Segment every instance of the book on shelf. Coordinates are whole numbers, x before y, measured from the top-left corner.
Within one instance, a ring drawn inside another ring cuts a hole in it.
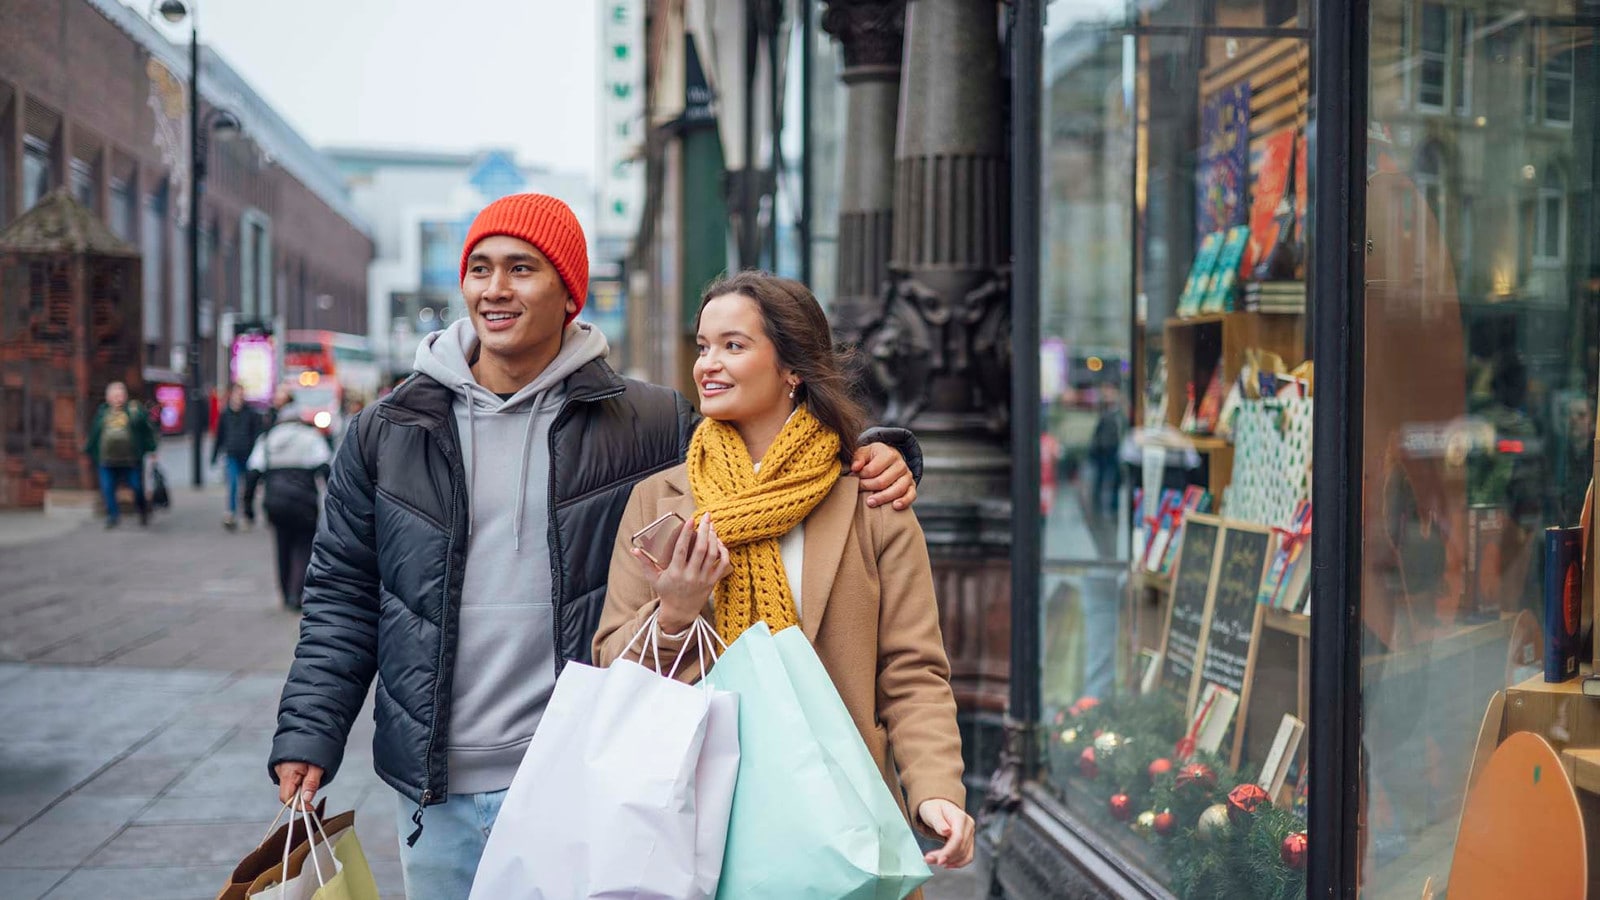
[[[1209,287],[1200,306],[1201,313],[1223,313],[1232,311],[1238,308],[1236,296],[1242,262],[1248,243],[1250,231],[1248,225],[1238,225],[1228,229],[1222,249],[1219,254]]]
[[[1305,722],[1292,715],[1285,713],[1263,766],[1257,783],[1276,804],[1288,780],[1289,773],[1295,762],[1306,727]]]
[[[1242,307],[1245,311],[1277,313],[1304,313],[1307,305],[1307,294],[1304,282],[1251,282],[1245,286]]]
[[[1242,264],[1245,272],[1253,272],[1269,255],[1278,241],[1285,219],[1292,211],[1292,201],[1285,196],[1290,186],[1292,172],[1294,144],[1298,132],[1294,126],[1271,133],[1253,146],[1251,203],[1249,215],[1251,239]]]
[[[1195,746],[1198,751],[1211,754],[1218,753],[1236,713],[1240,700],[1239,695],[1214,683],[1207,683],[1197,706],[1195,716],[1190,725],[1190,733],[1195,736]]]
[[[1176,315],[1181,318],[1191,317],[1199,313],[1201,303],[1209,286],[1212,273],[1223,245],[1225,232],[1219,231],[1205,235],[1197,251],[1183,291],[1176,308]]]

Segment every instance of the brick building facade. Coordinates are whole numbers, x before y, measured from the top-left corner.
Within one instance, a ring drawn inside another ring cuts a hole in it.
[[[181,369],[188,340],[188,47],[174,44],[135,11],[114,0],[0,0],[0,228],[14,220],[56,186],[66,186],[120,237],[139,248],[143,263],[143,347],[146,366]],[[217,384],[216,330],[222,314],[281,321],[287,328],[317,328],[364,335],[367,331],[366,278],[374,248],[365,225],[349,206],[336,168],[289,127],[219,56],[202,46],[201,69],[202,118],[220,104],[240,119],[244,134],[234,141],[211,141],[201,220],[201,355],[207,384]]]

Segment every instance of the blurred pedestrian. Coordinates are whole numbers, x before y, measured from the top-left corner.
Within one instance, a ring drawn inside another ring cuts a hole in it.
[[[231,532],[238,526],[239,500],[241,488],[251,453],[263,429],[261,416],[246,404],[243,386],[236,383],[229,386],[227,407],[220,414],[210,462],[215,467],[220,457],[226,461],[227,513],[222,525]],[[247,506],[244,511],[244,520],[247,528],[254,526],[254,506]]]
[[[620,377],[606,362],[608,344],[598,329],[575,320],[588,293],[588,251],[580,224],[565,203],[546,195],[524,194],[501,198],[477,216],[461,251],[460,276],[468,316],[425,339],[416,352],[417,374],[357,417],[332,466],[325,522],[317,538],[305,590],[305,618],[280,707],[269,764],[286,802],[298,794],[307,801],[339,771],[348,735],[376,677],[374,760],[385,781],[397,790],[401,864],[408,896],[442,900],[466,899],[490,829],[566,661],[588,662],[618,519],[636,481],[681,461],[697,418],[686,399],[672,390]],[[914,498],[913,474],[900,453],[879,444],[856,457],[871,504],[903,507]]]
[[[105,528],[116,528],[120,521],[120,511],[116,493],[119,485],[126,484],[132,492],[141,527],[149,524],[149,509],[143,488],[143,468],[145,455],[158,449],[154,429],[141,404],[129,401],[128,391],[124,382],[116,381],[107,385],[104,404],[96,412],[84,450],[97,468],[106,511]]]
[[[248,469],[261,473],[265,492],[263,508],[275,535],[278,575],[284,607],[299,610],[321,508],[320,486],[327,476],[332,454],[325,438],[314,426],[301,421],[291,402],[279,410],[279,421],[258,440],[248,460]]]
[[[262,474],[247,467],[244,475],[242,505],[247,527],[253,525],[255,518],[255,498],[261,475]],[[260,430],[263,434],[277,423],[280,410],[290,402],[292,395],[288,387],[280,384],[275,390],[270,405],[261,415]]]

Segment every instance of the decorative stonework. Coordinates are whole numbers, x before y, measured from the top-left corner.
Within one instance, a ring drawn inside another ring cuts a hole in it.
[[[862,76],[895,77],[901,64],[904,30],[905,0],[826,0],[826,8],[821,21],[822,29],[840,41],[844,53],[846,69],[844,76],[846,82]]]

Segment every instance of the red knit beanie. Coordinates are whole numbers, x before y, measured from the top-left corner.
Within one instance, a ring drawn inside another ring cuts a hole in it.
[[[586,300],[588,285],[588,265],[586,240],[580,224],[567,204],[556,198],[544,194],[527,193],[507,196],[495,201],[479,213],[471,225],[463,247],[461,261],[461,280],[465,279],[468,257],[477,244],[488,236],[505,235],[525,240],[540,250],[553,265],[580,311]],[[575,313],[566,317],[569,323]]]

